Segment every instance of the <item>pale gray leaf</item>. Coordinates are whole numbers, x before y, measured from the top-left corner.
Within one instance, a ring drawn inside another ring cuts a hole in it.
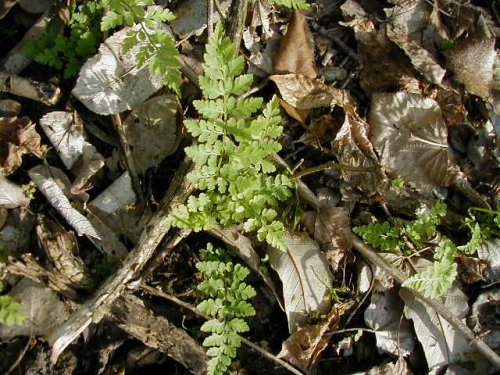
[[[478,258],[487,262],[488,262],[488,267],[483,271],[483,275],[485,276],[488,281],[494,282],[500,280],[500,238],[493,238],[486,241],[480,245],[477,251]]]
[[[146,45],[146,41],[140,43],[125,54],[120,51],[125,37],[130,28],[126,27],[112,35],[101,44],[98,54],[88,60],[83,66],[75,87],[72,92],[76,97],[92,111],[99,114],[114,114],[135,108],[163,86],[160,80],[149,73],[148,64],[144,64],[141,68],[137,68],[136,55],[141,45]]]
[[[11,209],[21,206],[29,206],[29,199],[25,195],[21,187],[7,179],[0,172],[0,207]]]
[[[54,180],[43,166],[40,165],[31,169],[28,173],[30,177],[50,203],[66,220],[77,232],[80,235],[85,235],[96,238],[100,238],[96,231],[86,217],[74,208],[72,206],[69,200],[59,185]]]
[[[131,179],[129,173],[125,172],[100,194],[93,200],[89,203],[89,207],[94,207],[99,209],[100,211],[111,214],[135,202],[136,198],[135,194],[132,188]]]
[[[293,332],[307,321],[307,314],[313,311],[327,312],[332,302],[327,297],[327,290],[332,287],[333,278],[327,262],[317,243],[304,233],[298,234],[286,234],[287,252],[273,248],[269,249],[270,263],[271,267],[277,272],[283,284],[283,294],[288,322],[289,331]]]

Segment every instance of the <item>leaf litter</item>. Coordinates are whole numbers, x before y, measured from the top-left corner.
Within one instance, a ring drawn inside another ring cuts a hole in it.
[[[209,237],[235,249],[241,260],[254,270],[252,284],[260,286],[262,310],[251,324],[250,339],[304,372],[360,374],[463,373],[468,365],[485,374],[492,369],[471,345],[471,339],[403,287],[379,265],[359,255],[352,226],[387,221],[396,226],[413,220],[439,200],[445,200],[449,210],[436,235],[410,254],[382,248],[378,257],[408,276],[429,266],[440,235],[449,237],[460,246],[471,237],[465,224],[471,207],[497,213],[500,202],[498,104],[497,9],[484,2],[393,0],[385,2],[316,0],[309,11],[290,10],[267,1],[253,2],[241,31],[249,72],[256,73],[253,89],[279,96],[284,127],[281,156],[309,192],[302,221],[296,213],[296,233],[286,235],[288,252],[267,248],[250,236],[242,236],[240,227],[217,229],[200,234],[170,231],[141,275],[127,284],[127,292],[111,308],[105,323],[95,316],[98,330],[83,329],[85,340],[101,341],[110,331],[129,362],[111,358],[102,368],[129,371],[134,354],[152,355],[154,365],[176,361],[193,373],[204,371],[204,355],[192,332],[200,325],[194,314],[136,291],[146,282],[196,305],[197,251]],[[76,81],[52,79],[55,71],[42,67],[39,74],[29,67],[26,76],[63,87],[63,101],[51,106],[35,103],[19,90],[7,91],[1,103],[0,257],[8,260],[0,269],[1,278],[30,319],[25,325],[0,329],[3,341],[36,334],[53,341],[54,335],[78,306],[85,306],[89,295],[123,272],[136,244],[146,241],[154,228],[150,221],[159,208],[188,143],[182,123],[199,94],[187,71],[181,98],[169,93],[145,66],[138,70],[135,66],[137,48],[123,55],[120,48],[127,31],[126,27],[103,40],[98,53],[84,64]],[[498,320],[494,313],[498,307],[498,228],[494,226],[474,254],[456,253],[459,274],[452,287],[439,300],[458,320],[463,321],[493,349],[499,350]],[[177,19],[170,24],[184,60],[199,65],[205,44],[208,6],[206,1],[183,1],[173,4]],[[146,334],[154,325],[185,338],[184,353],[169,353],[169,341]],[[275,373],[252,359],[255,354],[242,350],[235,368],[262,374]],[[25,8],[2,9],[2,30],[14,25],[27,14]],[[229,0],[216,4],[211,20],[233,16]],[[23,369],[40,366],[28,356],[18,365]],[[137,338],[131,349],[123,345],[123,335]],[[147,317],[147,322],[125,312],[128,307]],[[10,59],[16,56],[15,40],[9,41]],[[69,346],[80,357],[87,349]],[[68,12],[67,3],[58,10],[61,17]],[[116,334],[112,325],[120,326],[126,333]],[[197,355],[188,360],[189,349]]]

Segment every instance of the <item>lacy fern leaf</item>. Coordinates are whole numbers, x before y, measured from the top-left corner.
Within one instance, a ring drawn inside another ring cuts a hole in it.
[[[269,0],[270,3],[272,3],[285,6],[289,8],[300,9],[302,9],[307,10],[311,8],[309,4],[307,4],[306,0]]]
[[[195,169],[187,176],[201,192],[196,196],[190,197],[186,204],[174,211],[171,216],[174,225],[199,230],[209,229],[218,224],[224,227],[240,223],[246,232],[256,231],[259,239],[285,250],[284,233],[284,226],[278,219],[279,204],[290,197],[295,186],[294,180],[287,173],[278,173],[271,159],[272,155],[280,150],[281,146],[276,140],[282,133],[281,118],[277,99],[273,98],[262,110],[263,102],[262,98],[248,98],[241,100],[237,98],[251,87],[253,79],[251,74],[243,74],[244,58],[236,55],[236,50],[229,38],[224,37],[222,27],[219,23],[209,41],[204,58],[204,76],[199,79],[204,99],[195,101],[194,106],[203,119],[197,120],[191,119],[184,122],[186,130],[197,139],[197,143],[185,149],[186,153],[195,163]]]
[[[257,295],[254,288],[243,281],[250,273],[248,268],[232,262],[227,252],[219,248],[215,249],[209,242],[206,250],[200,251],[200,257],[202,261],[197,263],[196,267],[207,278],[197,286],[200,291],[209,297],[196,306],[198,310],[214,318],[202,324],[201,331],[211,334],[204,340],[203,345],[209,348],[206,353],[211,358],[208,363],[208,375],[214,375],[223,374],[231,364],[232,359],[236,356],[236,352],[241,344],[239,333],[247,332],[249,328],[245,318],[255,315],[255,309],[247,300]]]
[[[25,321],[26,317],[24,314],[19,311],[21,305],[17,302],[9,295],[0,295],[0,324],[11,325],[17,325],[21,324]],[[5,288],[4,284],[0,282],[0,292]]]

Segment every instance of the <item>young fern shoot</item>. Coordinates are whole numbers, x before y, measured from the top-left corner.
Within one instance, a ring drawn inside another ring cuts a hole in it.
[[[225,227],[238,224],[247,232],[256,232],[259,240],[263,240],[280,249],[285,250],[284,225],[278,218],[278,205],[291,196],[295,183],[287,172],[279,173],[270,158],[282,148],[277,139],[282,133],[281,120],[278,101],[274,98],[264,106],[261,113],[257,116],[263,106],[263,99],[259,97],[239,99],[252,85],[253,75],[243,74],[244,58],[237,55],[237,51],[229,39],[223,35],[222,25],[218,24],[207,45],[204,60],[204,74],[199,81],[204,99],[195,101],[194,106],[202,118],[184,120],[185,129],[197,140],[196,144],[186,148],[186,154],[193,160],[195,167],[188,177],[197,187],[199,194],[189,197],[187,203],[178,207],[171,215],[173,225],[198,231],[210,229],[218,225]]]
[[[150,73],[161,79],[163,84],[179,95],[181,83],[180,62],[178,58],[179,53],[172,34],[163,27],[163,23],[173,21],[176,17],[170,10],[154,4],[154,0],[102,0],[103,5],[109,9],[101,20],[101,30],[106,31],[124,25],[131,26],[124,41],[122,49],[124,53],[143,42],[148,42],[140,46],[136,56],[138,68],[147,63]]]

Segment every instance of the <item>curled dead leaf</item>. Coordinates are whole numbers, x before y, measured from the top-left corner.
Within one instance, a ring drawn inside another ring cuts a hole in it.
[[[3,174],[7,176],[11,174],[21,166],[22,162],[22,156],[29,153],[34,155],[39,158],[43,158],[46,152],[46,147],[41,144],[41,139],[35,128],[35,126],[28,117],[2,117],[0,120],[0,163],[3,170]]]

